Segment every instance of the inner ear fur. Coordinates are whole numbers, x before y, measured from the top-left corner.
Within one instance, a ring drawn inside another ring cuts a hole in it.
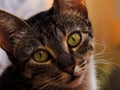
[[[11,53],[9,54],[13,53],[13,50],[16,43],[18,43],[19,40],[15,40],[22,37],[18,37],[21,35],[18,35],[19,33],[23,31],[26,27],[28,27],[27,23],[23,20],[22,20],[15,16],[4,11],[0,10],[0,47],[4,49],[7,53]]]
[[[88,12],[87,11],[86,4],[86,0],[54,0],[53,6],[55,10],[59,12],[60,13],[61,13],[67,10],[74,10],[75,12],[75,10],[79,12],[80,13]]]

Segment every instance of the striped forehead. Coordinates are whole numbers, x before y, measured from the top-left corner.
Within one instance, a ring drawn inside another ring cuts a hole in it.
[[[36,34],[35,33],[35,37],[37,35],[40,39],[41,41],[45,41],[47,42],[56,40],[55,41],[61,40],[62,37],[67,35],[67,34],[77,30],[81,30],[82,31],[90,28],[87,28],[91,26],[87,24],[89,24],[89,20],[84,18],[81,16],[77,17],[79,16],[65,15],[52,15],[50,16],[46,15],[45,17],[45,14],[43,18],[42,15],[37,15],[39,16],[34,17],[32,21],[34,22],[32,23],[31,24],[32,28]]]

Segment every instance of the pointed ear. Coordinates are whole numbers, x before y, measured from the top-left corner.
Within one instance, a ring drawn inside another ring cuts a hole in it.
[[[22,20],[17,17],[10,14],[4,11],[0,10],[0,47],[2,48],[8,53],[12,54],[13,51],[16,44],[19,43],[19,38],[22,38],[22,35],[19,35],[24,33],[22,33],[23,31],[27,26],[26,22]]]
[[[86,1],[87,0],[54,0],[54,4],[53,5],[54,9],[60,13],[65,13],[65,12],[70,10],[77,11],[79,12],[77,13],[86,13],[87,15]]]

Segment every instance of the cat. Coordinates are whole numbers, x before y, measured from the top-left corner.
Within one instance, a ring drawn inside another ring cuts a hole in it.
[[[96,90],[96,73],[94,64],[94,60],[92,58],[93,54],[92,53],[94,48],[92,44],[93,40],[93,31],[91,23],[88,17],[88,12],[86,7],[85,0],[54,0],[53,5],[49,10],[37,14],[37,15],[33,16],[27,20],[23,20],[19,18],[4,11],[0,10],[0,47],[5,50],[10,60],[11,64],[2,74],[0,78],[0,90]]]

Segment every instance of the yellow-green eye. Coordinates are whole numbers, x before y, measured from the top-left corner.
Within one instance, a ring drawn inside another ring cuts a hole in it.
[[[81,39],[81,35],[78,33],[77,32],[70,34],[70,36],[68,38],[68,45],[72,47],[75,47],[80,43]]]
[[[48,51],[44,50],[39,50],[35,52],[33,58],[34,56],[35,61],[40,62],[47,62],[45,61],[49,60],[49,55]]]

